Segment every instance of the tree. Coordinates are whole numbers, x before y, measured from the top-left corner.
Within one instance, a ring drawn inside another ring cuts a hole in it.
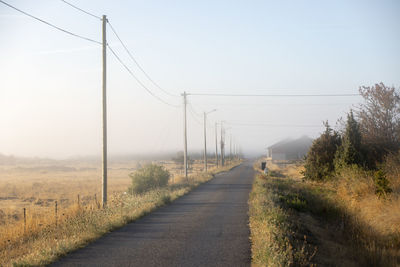
[[[320,181],[330,177],[334,170],[334,160],[337,149],[341,145],[341,140],[339,135],[335,130],[334,132],[326,121],[324,124],[325,130],[320,137],[314,140],[312,145],[306,156],[305,168],[303,174],[306,179],[314,180],[318,180]]]
[[[347,116],[346,128],[342,136],[342,141],[340,146],[336,152],[335,159],[335,168],[338,169],[345,166],[355,164],[361,166],[364,164],[364,158],[362,150],[361,139],[361,135],[360,128],[358,122],[355,120],[352,109]]]
[[[359,92],[364,99],[365,103],[361,104],[356,114],[359,119],[362,142],[368,150],[367,155],[368,164],[371,166],[378,162],[382,162],[385,156],[391,152],[397,152],[400,147],[399,137],[400,131],[400,96],[398,91],[393,87],[387,87],[382,82],[374,86],[368,87],[360,87]]]

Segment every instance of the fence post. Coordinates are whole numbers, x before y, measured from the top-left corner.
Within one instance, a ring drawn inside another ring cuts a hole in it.
[[[80,197],[78,193],[77,198],[77,202],[79,208],[80,205]]]
[[[55,222],[56,228],[58,225],[58,204],[56,200],[55,202]]]
[[[26,231],[26,209],[24,206],[23,210],[24,222],[24,234]]]

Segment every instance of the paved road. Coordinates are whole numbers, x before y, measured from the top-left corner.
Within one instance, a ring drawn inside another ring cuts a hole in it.
[[[250,250],[248,220],[248,207],[247,202],[254,174],[250,163],[244,163],[227,173],[219,174],[212,180],[200,186],[187,195],[160,209],[118,230],[106,235],[88,246],[71,254],[51,266],[250,266]]]

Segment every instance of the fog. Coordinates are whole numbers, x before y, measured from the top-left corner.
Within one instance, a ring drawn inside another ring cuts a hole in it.
[[[400,83],[400,36],[400,4],[396,1],[337,1],[330,3],[315,1],[253,1],[200,1],[128,1],[83,1],[78,5],[98,15],[106,14],[110,22],[142,68],[163,90],[154,85],[133,62],[109,27],[107,31],[108,42],[133,73],[153,95],[149,94],[126,70],[108,49],[107,57],[108,144],[110,156],[176,153],[183,150],[183,92],[192,93],[271,95],[355,94],[362,85],[369,86],[379,82],[398,87]],[[63,158],[101,155],[101,82],[102,76],[101,46],[63,33],[0,4],[0,30],[2,37],[0,44],[0,123],[0,153],[17,156]],[[332,126],[362,99],[357,96],[318,97],[212,96],[189,95],[187,112],[189,153],[200,153],[204,146],[202,113],[218,109],[207,116],[207,149],[210,154],[215,150],[215,123],[223,121],[226,131],[227,154],[231,137],[247,156],[264,154],[266,147],[285,138],[306,135],[315,139],[323,129],[322,122],[328,120]],[[86,16],[58,1],[13,1],[13,5],[72,32],[101,42],[101,21]],[[161,100],[178,107],[166,105]]]

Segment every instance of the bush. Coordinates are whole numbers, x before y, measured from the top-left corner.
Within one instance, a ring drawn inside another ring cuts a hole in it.
[[[165,187],[168,183],[170,176],[169,171],[162,166],[154,164],[149,164],[129,175],[132,179],[132,185],[129,189],[129,192],[134,193],[142,193],[156,188]]]
[[[305,168],[302,173],[305,179],[314,180],[318,180],[320,181],[330,177],[334,170],[334,160],[336,152],[341,143],[341,140],[339,134],[331,129],[327,122],[325,124],[326,129],[319,138],[315,139],[311,147],[306,156]]]
[[[385,174],[384,171],[380,170],[379,170],[375,172],[374,176],[374,180],[376,188],[376,189],[375,193],[380,197],[384,197],[388,194],[392,192],[392,190],[389,186],[389,180],[387,179]]]

